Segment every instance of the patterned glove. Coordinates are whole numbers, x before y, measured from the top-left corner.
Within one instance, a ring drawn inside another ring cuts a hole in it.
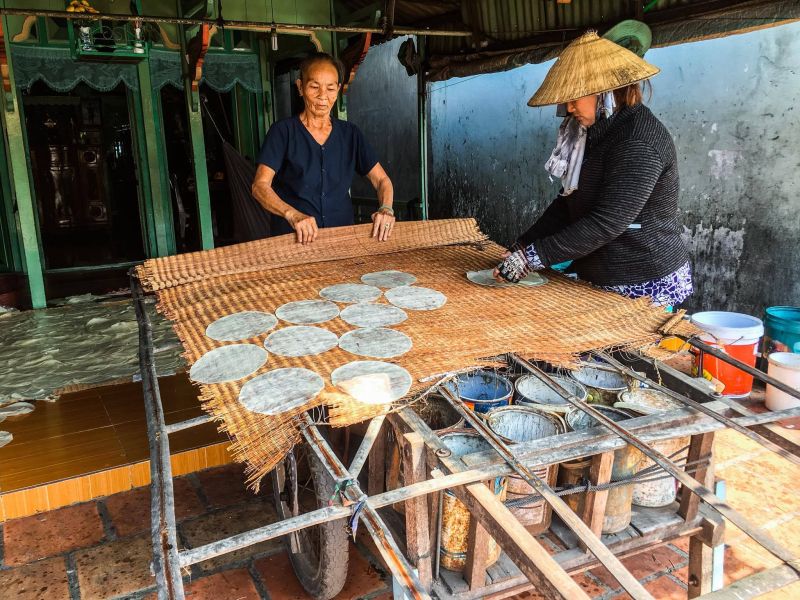
[[[516,250],[510,254],[507,258],[498,265],[498,272],[502,278],[511,283],[517,283],[526,276],[532,270],[525,253],[524,250]]]

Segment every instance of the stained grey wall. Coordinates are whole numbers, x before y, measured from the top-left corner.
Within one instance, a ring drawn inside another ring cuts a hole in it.
[[[362,130],[377,153],[380,161],[392,180],[397,200],[410,200],[419,197],[419,154],[418,150],[416,78],[408,76],[404,68],[397,59],[398,48],[405,38],[399,38],[371,49],[359,69],[347,95],[348,120],[354,123]],[[368,181],[357,177],[352,188],[353,195],[376,198],[375,193]]]
[[[696,293],[687,308],[736,310],[760,316],[765,306],[780,304],[800,305],[800,32],[799,23],[726,38],[653,50],[646,57],[663,70],[653,81],[654,96],[648,105],[674,135],[680,163],[681,191],[681,215],[696,274]],[[508,72],[433,83],[431,97],[432,216],[477,216],[482,228],[500,243],[508,244],[531,223],[557,193],[557,185],[549,181],[542,167],[554,143],[558,121],[553,108],[531,109],[525,105],[551,64],[525,66]]]

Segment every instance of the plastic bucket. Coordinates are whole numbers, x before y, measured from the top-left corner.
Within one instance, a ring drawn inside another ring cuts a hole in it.
[[[515,382],[516,395],[514,400],[515,404],[564,414],[573,407],[560,395],[547,386],[541,379],[533,375],[524,375]],[[552,379],[582,401],[587,401],[588,393],[585,387],[575,380],[571,378],[558,375],[551,375]]]
[[[762,357],[767,359],[770,354],[780,352],[800,353],[800,307],[781,306],[766,308],[764,322],[765,330]]]
[[[602,530],[604,534],[618,533],[630,525],[633,485],[623,485],[609,490]],[[636,473],[638,465],[643,455],[639,450],[632,446],[628,445],[615,451],[611,477],[611,482],[626,479]],[[575,408],[566,415],[567,426],[574,431],[578,431],[601,425],[595,418]],[[594,408],[615,422],[631,419],[631,414],[619,409],[603,406],[595,406]],[[581,494],[582,498],[578,502],[580,508],[585,500],[585,494]]]
[[[440,563],[442,567],[455,571],[461,571],[465,568],[469,541],[469,530],[471,515],[465,505],[458,500],[450,490],[445,490],[443,494],[441,531],[440,532]],[[453,457],[457,458],[471,453],[492,450],[491,445],[472,429],[446,432],[439,437],[451,452]],[[500,500],[505,500],[506,490],[506,478],[498,477],[489,482],[489,486]],[[501,548],[491,536],[488,542],[488,559],[487,566],[493,564],[501,555]]]
[[[800,354],[785,352],[779,352],[768,355],[768,375],[800,391]],[[767,384],[765,404],[768,409],[776,411],[792,408],[800,406],[800,401],[786,393],[775,388]]]
[[[487,425],[507,443],[511,444],[536,440],[564,433],[566,426],[558,416],[527,407],[511,406],[492,410],[487,416]],[[517,519],[533,533],[539,533],[549,528],[551,519],[551,508],[543,499],[539,501],[514,507],[510,509]],[[507,479],[507,500],[520,499],[535,493],[535,489],[519,476],[513,475]],[[532,469],[537,476],[551,486],[555,485],[558,469],[558,464]]]
[[[583,385],[588,391],[588,401],[591,403],[602,404],[608,406],[612,406],[617,401],[617,397],[620,392],[629,389],[628,381],[623,374],[613,371],[587,366],[572,372],[569,375]]]
[[[510,404],[513,391],[513,384],[506,378],[492,370],[483,369],[460,375],[454,380],[446,384],[447,388],[455,394],[471,409],[477,413],[485,413],[495,408]]]
[[[730,356],[754,368],[760,340],[765,331],[761,319],[745,314],[721,311],[709,311],[693,314],[690,320],[704,332],[700,337],[706,343],[721,347]],[[703,354],[703,370],[724,384],[724,395],[728,397],[748,397],[752,390],[753,377],[737,368],[712,356]],[[693,349],[695,373],[698,377],[702,375],[699,371],[700,352]]]

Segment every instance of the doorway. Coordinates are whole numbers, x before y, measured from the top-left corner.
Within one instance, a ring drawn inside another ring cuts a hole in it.
[[[67,93],[54,91],[42,82],[37,82],[23,96],[26,129],[44,262],[47,271],[129,263],[142,260],[146,257],[140,207],[137,161],[132,137],[127,88],[122,83],[109,92],[98,92],[82,83]]]

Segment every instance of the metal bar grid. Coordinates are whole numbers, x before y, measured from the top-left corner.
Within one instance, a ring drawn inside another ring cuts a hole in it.
[[[676,394],[689,407],[656,418],[637,418],[638,427],[623,428],[573,397],[538,367],[517,356],[509,355],[510,360],[538,377],[577,408],[591,415],[604,426],[593,431],[562,435],[566,443],[556,448],[537,443],[519,444],[513,452],[452,394],[443,394],[493,447],[494,459],[485,456],[470,469],[465,457],[457,465],[429,427],[408,407],[398,414],[410,429],[417,432],[448,474],[432,468],[433,478],[369,497],[355,484],[345,490],[352,501],[365,503],[364,523],[394,575],[413,598],[429,598],[427,590],[397,546],[377,512],[377,508],[450,488],[481,516],[490,518],[486,527],[491,535],[523,550],[514,557],[523,559],[520,567],[529,581],[536,581],[548,597],[567,597],[566,569],[554,562],[555,570],[544,570],[546,559],[537,556],[528,539],[509,528],[496,529],[496,509],[508,511],[494,496],[484,497],[482,480],[515,472],[523,476],[560,515],[562,501],[530,471],[535,466],[584,456],[589,439],[594,450],[611,451],[628,443],[635,446],[695,494],[785,563],[774,583],[777,588],[800,579],[799,560],[649,445],[658,439],[705,433],[731,426],[737,429],[772,422],[800,415],[800,409],[726,419],[703,404],[698,416],[694,402]],[[295,531],[351,515],[351,509],[343,506],[327,507],[190,550],[177,552],[168,434],[210,421],[203,417],[165,426],[152,354],[152,340],[141,287],[132,276],[131,283],[140,331],[140,360],[151,450],[153,570],[157,581],[159,599],[184,599],[180,568]],[[306,414],[302,432],[306,442],[337,481],[356,477],[340,462]],[[650,598],[637,581],[617,569],[618,560],[590,531],[587,536],[579,524],[573,529],[583,543],[618,577],[633,597]],[[371,432],[359,450],[353,471],[360,470],[383,419],[371,422]],[[742,581],[736,591],[764,590],[763,576],[752,582]],[[566,507],[563,516],[572,527],[574,514]],[[626,367],[607,355],[614,367],[626,372]],[[687,522],[685,531],[698,531],[697,526]],[[647,385],[658,386],[654,381],[644,378]],[[565,566],[575,563],[567,559]]]

